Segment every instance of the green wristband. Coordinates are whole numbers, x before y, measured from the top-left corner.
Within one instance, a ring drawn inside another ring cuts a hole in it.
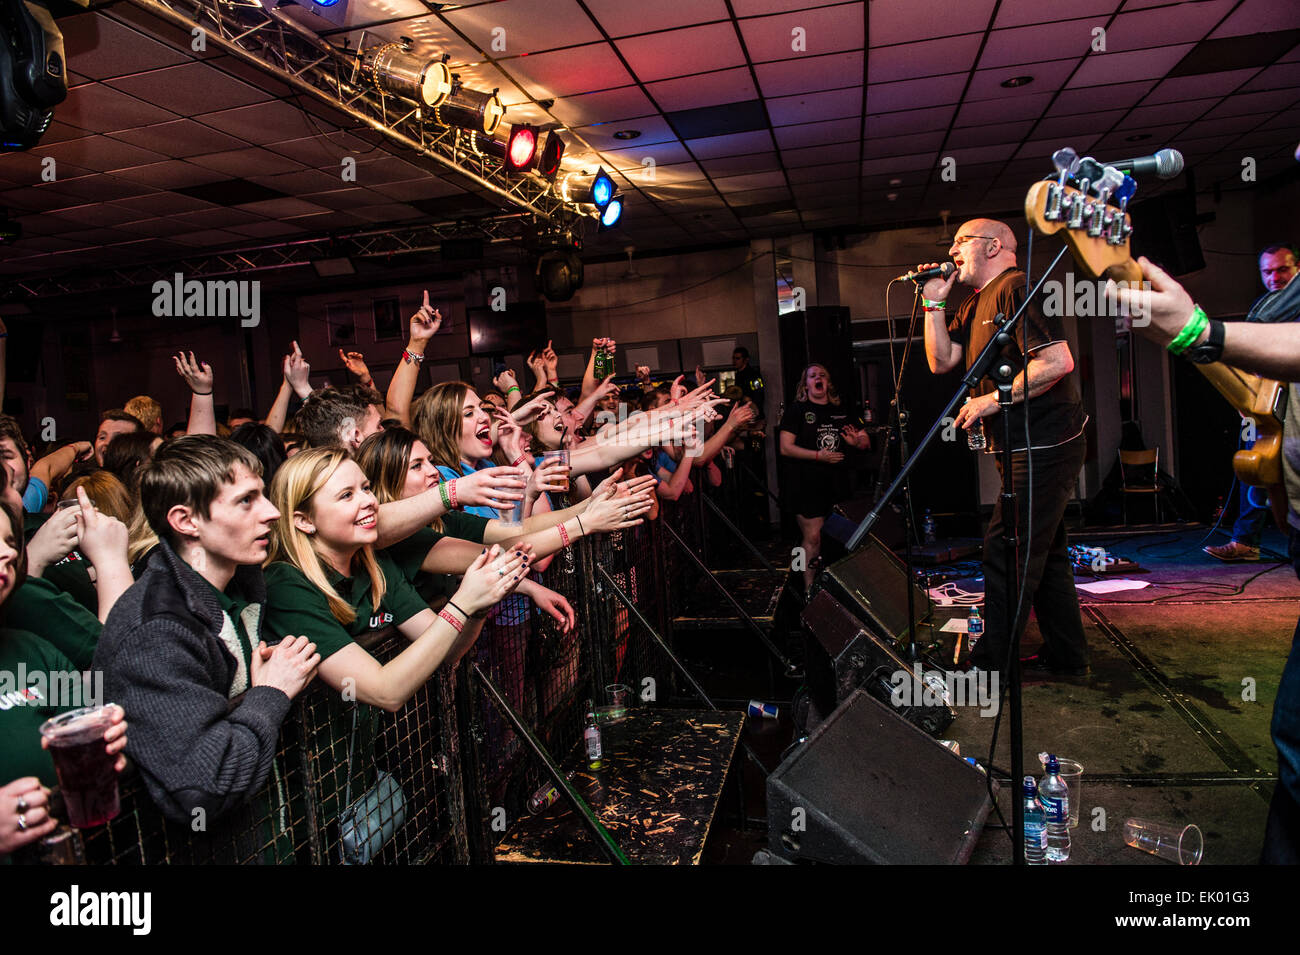
[[[449,511],[453,509],[448,490],[447,482],[443,481],[438,484],[441,500],[447,510]]]
[[[1208,316],[1199,305],[1194,305],[1193,311],[1183,328],[1178,334],[1167,346],[1168,351],[1176,355],[1180,355],[1196,340],[1209,324]]]
[[[521,393],[521,389],[516,384],[507,389],[505,393],[507,397],[512,391]]]
[[[932,301],[923,297],[922,302],[924,309],[929,310],[943,310],[946,306],[946,301]]]

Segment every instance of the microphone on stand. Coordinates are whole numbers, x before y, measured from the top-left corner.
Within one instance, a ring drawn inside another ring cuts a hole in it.
[[[1166,148],[1160,150],[1153,155],[1104,163],[1103,165],[1112,166],[1121,172],[1125,172],[1135,179],[1149,175],[1164,180],[1175,178],[1184,169],[1184,157],[1177,149]]]
[[[911,271],[895,278],[891,281],[911,281],[919,283],[931,278],[940,277],[946,279],[955,271],[956,267],[953,262],[945,262],[938,266],[928,269]]]

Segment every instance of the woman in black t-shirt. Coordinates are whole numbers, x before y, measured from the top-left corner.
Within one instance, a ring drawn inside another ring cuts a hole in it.
[[[786,409],[779,426],[781,455],[791,459],[783,492],[786,504],[794,510],[802,539],[805,591],[811,586],[820,552],[822,527],[833,506],[847,495],[851,473],[844,463],[846,446],[863,451],[869,447],[869,436],[854,415],[842,405],[824,365],[814,363],[806,367],[800,378],[794,401]]]

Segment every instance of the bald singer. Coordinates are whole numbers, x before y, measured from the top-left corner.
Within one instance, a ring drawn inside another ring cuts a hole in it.
[[[1087,420],[1073,374],[1074,362],[1059,315],[1048,317],[1032,302],[1017,327],[1018,344],[1004,346],[1000,355],[1016,372],[1009,411],[1014,485],[1017,497],[1019,547],[1017,573],[1025,573],[1025,545],[1029,550],[1027,572],[1021,582],[1025,596],[1018,629],[1022,634],[1032,606],[1044,641],[1039,654],[1020,660],[1027,677],[1082,677],[1090,673],[1088,648],[1082,624],[1063,518],[1087,451],[1084,430]],[[1016,238],[1004,222],[976,218],[961,225],[948,252],[957,268],[950,277],[929,279],[924,288],[926,354],[931,371],[939,374],[970,365],[997,332],[1000,316],[1012,316],[1026,297],[1026,275],[1017,267]],[[999,498],[985,535],[983,556],[986,631],[970,655],[970,664],[982,670],[1002,671],[1009,661],[1008,622],[1017,608],[1008,606],[1005,592],[1008,569],[1003,546],[1004,518]],[[956,426],[967,430],[984,418],[990,453],[1001,450],[1004,429],[995,383],[983,378],[956,417]],[[975,289],[948,322],[945,301],[957,281]]]

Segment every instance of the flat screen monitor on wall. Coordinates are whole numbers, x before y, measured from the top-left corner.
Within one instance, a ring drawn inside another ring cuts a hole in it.
[[[541,301],[509,303],[503,311],[493,311],[490,307],[478,306],[467,309],[471,354],[487,355],[511,352],[526,354],[545,347],[547,342],[547,330],[545,304]]]

